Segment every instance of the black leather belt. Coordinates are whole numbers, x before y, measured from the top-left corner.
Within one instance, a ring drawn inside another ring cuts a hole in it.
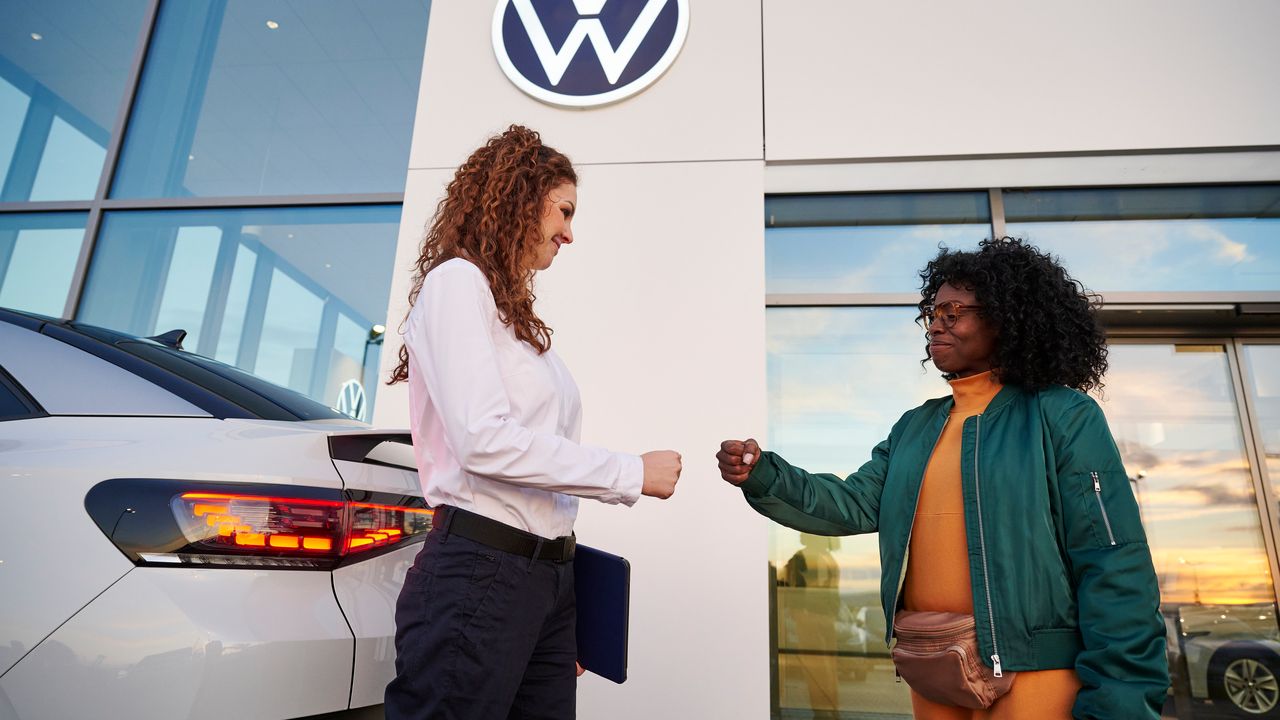
[[[571,535],[549,540],[483,516],[451,506],[440,506],[436,509],[435,522],[443,522],[446,535],[455,534],[495,549],[533,559],[567,563],[574,558],[576,543],[575,537]]]

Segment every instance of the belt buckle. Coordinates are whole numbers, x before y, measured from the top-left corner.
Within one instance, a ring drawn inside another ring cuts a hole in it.
[[[572,534],[565,537],[562,550],[561,562],[566,562],[573,559],[576,546],[576,536]]]

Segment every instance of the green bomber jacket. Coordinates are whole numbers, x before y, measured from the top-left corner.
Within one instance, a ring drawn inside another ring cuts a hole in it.
[[[1031,390],[1005,385],[982,413],[967,419],[963,424],[961,463],[967,544],[980,655],[988,666],[1005,671],[1075,668],[1082,683],[1072,713],[1079,719],[1158,718],[1169,684],[1157,580],[1135,498],[1115,443],[1099,405],[1083,393],[1060,386]],[[916,506],[926,466],[953,405],[952,397],[931,400],[903,415],[861,468],[847,477],[807,472],[766,451],[740,487],[751,506],[777,523],[811,534],[839,535],[879,532],[882,604],[886,614],[887,642],[892,642],[893,615],[898,607]]]

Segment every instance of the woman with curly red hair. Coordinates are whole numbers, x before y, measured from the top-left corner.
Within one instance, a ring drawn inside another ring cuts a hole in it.
[[[679,454],[660,450],[639,456],[579,444],[581,410],[578,391],[567,368],[551,349],[551,329],[534,313],[534,273],[548,269],[562,247],[573,242],[577,176],[568,157],[543,144],[537,132],[514,125],[475,151],[458,169],[437,209],[417,261],[400,358],[389,383],[408,381],[414,450],[425,498],[436,510],[434,525],[406,578],[396,607],[396,678],[387,686],[385,707],[387,718],[572,718],[576,708],[576,653],[572,531],[579,497],[631,506],[642,495],[670,498],[681,470]]]

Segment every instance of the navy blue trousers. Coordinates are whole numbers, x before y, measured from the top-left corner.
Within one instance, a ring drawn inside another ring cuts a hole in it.
[[[385,691],[385,712],[387,720],[530,720],[575,718],[576,699],[576,608],[574,592],[573,564],[531,559],[497,550],[457,535],[448,535],[447,522],[434,526],[406,576],[396,607],[396,676]]]

